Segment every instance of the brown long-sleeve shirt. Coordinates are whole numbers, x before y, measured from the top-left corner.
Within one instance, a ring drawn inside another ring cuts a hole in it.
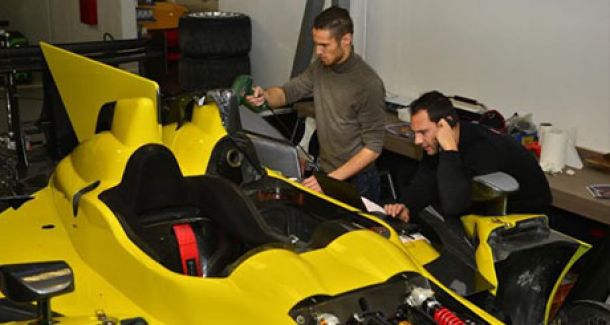
[[[287,103],[292,103],[300,99],[313,96],[314,100],[316,122],[320,144],[320,163],[323,171],[330,172],[340,167],[364,147],[376,152],[381,152],[383,146],[385,114],[384,116],[385,92],[383,82],[373,69],[358,55],[352,52],[349,58],[343,63],[329,67],[324,65],[318,60],[314,61],[303,73],[292,79],[282,86],[286,96]]]

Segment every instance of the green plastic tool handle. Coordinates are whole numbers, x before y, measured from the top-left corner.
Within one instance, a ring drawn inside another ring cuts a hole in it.
[[[270,110],[269,103],[265,100],[260,106],[256,106],[247,101],[245,97],[253,94],[253,80],[251,76],[247,75],[239,75],[235,80],[232,86],[232,88],[239,97],[240,104],[245,106],[256,113],[261,112],[266,110]]]

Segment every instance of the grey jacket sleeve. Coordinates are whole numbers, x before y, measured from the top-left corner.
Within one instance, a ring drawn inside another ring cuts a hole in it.
[[[318,62],[311,63],[309,66],[304,72],[288,81],[281,87],[284,91],[286,98],[286,103],[292,103],[297,101],[303,98],[312,97],[313,95],[313,75],[314,65]]]
[[[367,85],[362,93],[361,104],[358,110],[358,122],[360,123],[361,135],[365,147],[375,152],[380,153],[383,148],[385,132],[385,89],[383,83],[380,79],[372,79]]]

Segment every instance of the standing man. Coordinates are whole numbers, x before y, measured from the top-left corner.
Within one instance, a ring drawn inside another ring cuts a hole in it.
[[[551,192],[546,178],[532,154],[527,151],[509,135],[499,134],[481,125],[464,122],[459,122],[456,111],[450,100],[438,91],[433,91],[423,95],[411,104],[411,127],[415,134],[415,143],[426,152],[410,184],[401,196],[400,203],[386,205],[385,209],[388,214],[407,222],[426,206],[431,205],[438,209],[441,213],[450,217],[464,215],[472,205],[471,198],[473,177],[495,172],[503,172],[514,177],[519,184],[519,191],[508,195],[507,213],[545,213],[551,202]]]
[[[261,105],[266,100],[271,107],[279,107],[313,96],[317,129],[320,146],[319,160],[322,170],[335,179],[348,181],[355,185],[363,196],[378,202],[380,196],[379,179],[374,163],[383,148],[385,92],[383,82],[372,68],[358,55],[354,53],[352,42],[353,34],[353,23],[346,9],[331,7],[321,13],[314,19],[313,38],[317,59],[301,74],[279,87],[272,87],[264,90],[256,86],[253,95],[246,98],[254,105]],[[304,185],[317,191],[322,189],[313,175],[303,181]]]

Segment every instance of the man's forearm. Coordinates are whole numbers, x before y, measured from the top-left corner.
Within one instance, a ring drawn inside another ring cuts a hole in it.
[[[281,107],[286,105],[286,97],[283,89],[279,87],[270,87],[272,88],[265,89],[264,94],[265,99],[272,108],[274,108]]]
[[[377,159],[380,154],[365,147],[362,149],[345,163],[335,170],[329,173],[329,176],[339,180],[345,180],[355,175],[361,171]]]

